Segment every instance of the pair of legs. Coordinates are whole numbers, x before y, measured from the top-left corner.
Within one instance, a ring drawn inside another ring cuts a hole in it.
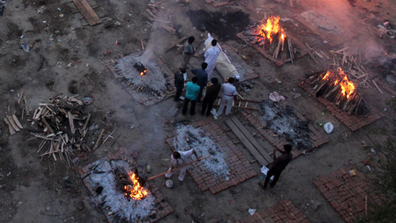
[[[195,112],[196,100],[191,100],[187,98],[185,98],[184,101],[182,112],[183,115],[186,115],[188,107],[189,102],[191,101],[190,115],[193,115],[191,116],[195,115]]]
[[[266,188],[269,181],[272,176],[274,176],[274,178],[270,185],[272,189],[273,185],[274,187],[279,178],[282,171],[278,171],[273,169],[270,169],[268,172],[266,177],[265,180],[263,187],[264,189]]]
[[[202,106],[202,110],[201,114],[204,115],[205,115],[205,110],[206,112],[206,116],[209,116],[213,106],[214,102],[213,100],[210,100],[206,98],[204,98]]]
[[[180,173],[178,177],[179,182],[180,181],[183,181],[186,173],[186,167],[183,167],[180,171]],[[165,174],[166,179],[167,178],[169,178],[173,175],[173,171],[172,173],[171,168],[169,168],[168,171],[169,172]]]
[[[223,113],[224,109],[225,105],[226,107],[225,115],[229,115],[231,111],[234,98],[235,97],[229,96],[224,95],[222,98],[221,102],[218,112],[219,116],[220,115]]]
[[[179,101],[179,99],[181,95],[183,87],[176,87],[176,94],[174,99],[175,101]]]
[[[193,55],[184,54],[183,52],[182,59],[181,68],[187,68],[187,66],[192,56]]]
[[[197,100],[200,104],[201,100],[202,94],[205,87],[206,86],[200,86],[200,90],[198,96],[197,95]]]

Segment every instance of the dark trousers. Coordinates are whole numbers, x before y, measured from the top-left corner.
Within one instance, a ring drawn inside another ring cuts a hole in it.
[[[206,116],[209,116],[211,112],[214,102],[214,100],[210,100],[206,98],[204,98],[202,106],[202,113],[200,114],[204,115],[205,114],[205,110],[206,111]],[[207,112],[206,110],[207,109]]]
[[[197,101],[200,102],[201,102],[202,93],[204,88],[204,86],[200,86],[200,90],[198,96],[197,97]]]
[[[274,178],[271,184],[270,185],[272,188],[275,185],[279,178],[282,171],[272,169],[271,168],[268,172],[263,186],[266,187],[272,175],[273,177],[274,175]]]
[[[186,115],[189,102],[191,101],[190,115],[193,115],[191,116],[195,115],[195,112],[196,100],[191,100],[187,98],[185,98],[183,106],[182,113],[184,115]]]
[[[178,101],[181,95],[183,87],[176,87],[176,92],[175,99],[173,100]]]

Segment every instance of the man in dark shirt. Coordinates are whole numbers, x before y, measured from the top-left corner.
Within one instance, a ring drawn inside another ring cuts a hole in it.
[[[204,115],[206,111],[206,116],[209,116],[212,109],[214,103],[221,89],[221,85],[218,83],[218,79],[216,78],[212,78],[211,81],[212,85],[206,89],[206,94],[203,100],[202,111],[202,115]],[[207,109],[207,112],[206,110]]]
[[[179,68],[179,72],[178,70],[174,75],[175,84],[176,90],[176,94],[174,100],[179,102],[182,91],[182,90],[184,86],[184,78],[183,74],[187,73],[185,68]]]
[[[200,104],[202,95],[203,90],[206,86],[208,82],[208,75],[206,71],[204,70],[207,68],[208,64],[204,62],[201,64],[201,68],[203,69],[194,68],[196,69],[191,69],[191,72],[198,78],[197,83],[200,87],[200,90],[197,99],[197,100]]]
[[[274,161],[271,168],[269,170],[265,179],[264,186],[263,184],[263,189],[265,190],[269,181],[272,175],[274,178],[270,185],[271,188],[275,185],[280,176],[281,173],[292,159],[292,153],[291,155],[292,146],[289,144],[285,145],[284,144],[284,149],[285,153],[276,159],[276,153],[275,155],[276,150],[275,149],[273,153],[274,157]]]

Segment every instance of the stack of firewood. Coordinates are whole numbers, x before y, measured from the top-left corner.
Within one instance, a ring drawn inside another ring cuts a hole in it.
[[[33,116],[27,121],[31,121],[32,126],[37,125],[37,124],[43,128],[42,133],[30,133],[35,137],[42,140],[39,146],[38,153],[44,149],[45,151],[42,152],[41,157],[48,156],[52,157],[55,161],[58,159],[70,161],[75,151],[88,151],[92,150],[87,145],[85,140],[88,130],[88,126],[91,114],[87,113],[84,103],[80,100],[73,97],[59,95],[49,100],[49,103],[40,103],[38,108],[34,112]]]
[[[165,7],[159,6],[167,0],[156,3],[151,4],[148,4],[149,9],[148,7],[146,10],[147,13],[146,16],[149,20],[153,22],[153,24],[151,23],[147,23],[149,24],[154,28],[162,28],[169,32],[171,34],[175,34],[176,30],[173,26],[172,22],[171,13],[169,10],[164,10],[164,8]]]
[[[314,91],[314,95],[318,97],[322,97],[326,99],[331,102],[333,102],[341,109],[346,112],[350,115],[362,115],[368,113],[368,108],[362,96],[359,95],[356,88],[354,92],[347,97],[342,91],[341,85],[339,83],[342,78],[341,78],[335,74],[331,75],[327,78],[323,79],[326,73],[323,73],[318,75],[314,75],[309,78]],[[337,79],[338,84],[335,83]]]

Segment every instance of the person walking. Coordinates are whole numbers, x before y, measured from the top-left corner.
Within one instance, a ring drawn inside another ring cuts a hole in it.
[[[221,89],[221,85],[218,83],[218,79],[217,78],[213,78],[212,77],[211,82],[212,85],[207,88],[205,97],[204,97],[202,106],[202,110],[201,114],[204,115],[206,110],[206,116],[209,116],[212,109],[214,103]]]
[[[184,78],[186,74],[186,69],[184,68],[179,68],[179,71],[175,72],[174,77],[175,82],[174,82],[176,89],[176,94],[174,100],[179,102],[180,98],[184,85]]]
[[[271,188],[274,187],[280,176],[282,172],[286,167],[288,164],[292,159],[292,155],[291,153],[292,147],[290,144],[286,144],[285,146],[284,144],[284,149],[285,153],[276,159],[276,150],[274,150],[273,155],[274,162],[273,162],[272,166],[269,170],[266,177],[263,185],[263,189],[265,190],[269,181],[272,176],[274,176],[274,178],[270,185]]]
[[[194,154],[197,160],[198,158],[198,156],[195,150],[193,149],[191,149],[187,151],[175,151],[171,156],[170,168],[168,169],[168,173],[164,174],[166,178],[170,178],[173,174],[173,169],[181,166],[187,163],[192,155]],[[187,165],[180,170],[180,173],[177,180],[182,181],[183,181],[186,173]]]
[[[183,48],[182,55],[182,62],[181,67],[186,69],[189,62],[191,58],[194,54],[195,53],[195,49],[193,43],[195,40],[194,36],[190,36],[185,44]]]
[[[212,73],[215,67],[217,59],[220,53],[220,48],[217,47],[217,40],[213,39],[211,43],[212,46],[204,52],[205,61],[208,65],[208,68],[207,66],[206,71],[208,75],[208,80],[210,80],[212,75]]]
[[[197,78],[197,83],[200,87],[200,90],[197,98],[197,102],[200,103],[201,101],[202,94],[203,90],[206,86],[208,82],[208,76],[206,71],[204,70],[207,68],[208,64],[204,62],[201,65],[201,69],[195,68],[196,69],[191,69],[191,71]]]
[[[224,107],[226,107],[225,115],[229,115],[231,111],[233,102],[236,98],[237,92],[236,88],[233,84],[235,79],[232,77],[230,77],[227,83],[223,84],[221,89],[223,93],[220,106],[219,105],[218,115],[222,115],[223,111],[224,111]]]
[[[184,115],[186,115],[189,102],[191,101],[190,115],[195,115],[195,108],[197,96],[200,90],[200,88],[197,84],[197,77],[193,77],[191,82],[188,82],[186,85],[186,92],[183,106],[182,113]]]

